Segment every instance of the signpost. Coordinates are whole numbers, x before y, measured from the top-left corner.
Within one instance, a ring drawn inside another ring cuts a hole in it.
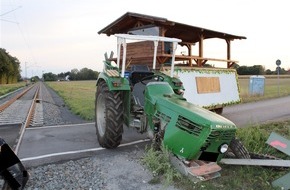
[[[277,72],[278,82],[278,96],[280,96],[280,83],[279,79],[280,81],[279,76],[281,61],[279,59],[277,60],[276,61],[277,69],[276,67]]]

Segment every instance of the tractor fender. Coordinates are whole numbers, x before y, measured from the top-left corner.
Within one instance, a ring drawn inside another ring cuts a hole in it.
[[[130,90],[130,87],[128,79],[120,77],[110,77],[106,74],[104,73],[100,73],[97,80],[96,85],[97,87],[101,81],[105,81],[110,91],[121,90],[121,91],[125,91]]]

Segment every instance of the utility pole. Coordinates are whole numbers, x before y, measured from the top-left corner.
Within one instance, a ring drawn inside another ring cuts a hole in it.
[[[27,80],[27,62],[25,62],[25,75],[26,87],[28,85]]]
[[[42,80],[44,83],[44,69],[42,72]]]

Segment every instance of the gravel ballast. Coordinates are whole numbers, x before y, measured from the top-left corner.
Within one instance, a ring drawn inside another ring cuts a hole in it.
[[[105,156],[95,156],[57,164],[51,164],[27,169],[30,174],[30,179],[27,184],[25,189],[33,190],[40,189],[61,189],[65,190],[67,189],[112,190],[146,190],[167,189],[172,190],[177,189],[172,186],[167,187],[161,184],[151,184],[150,182],[154,177],[150,171],[149,171],[142,165],[141,160],[144,151],[135,146],[136,147],[130,148],[126,151],[122,150],[122,152],[118,151],[114,152]]]

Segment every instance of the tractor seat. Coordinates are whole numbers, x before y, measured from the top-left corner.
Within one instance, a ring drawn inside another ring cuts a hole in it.
[[[139,106],[143,108],[144,108],[144,103],[145,99],[144,95],[145,97],[144,93],[146,85],[145,85],[140,82],[139,82],[135,84],[132,92],[134,104]]]
[[[149,67],[146,65],[132,65],[131,67],[131,71],[129,79],[130,79],[130,82],[133,87],[133,91],[132,92],[135,104],[140,106],[143,107],[144,107],[144,92],[146,85],[143,84],[139,81],[145,77],[149,76],[154,75],[154,73],[150,71]]]

